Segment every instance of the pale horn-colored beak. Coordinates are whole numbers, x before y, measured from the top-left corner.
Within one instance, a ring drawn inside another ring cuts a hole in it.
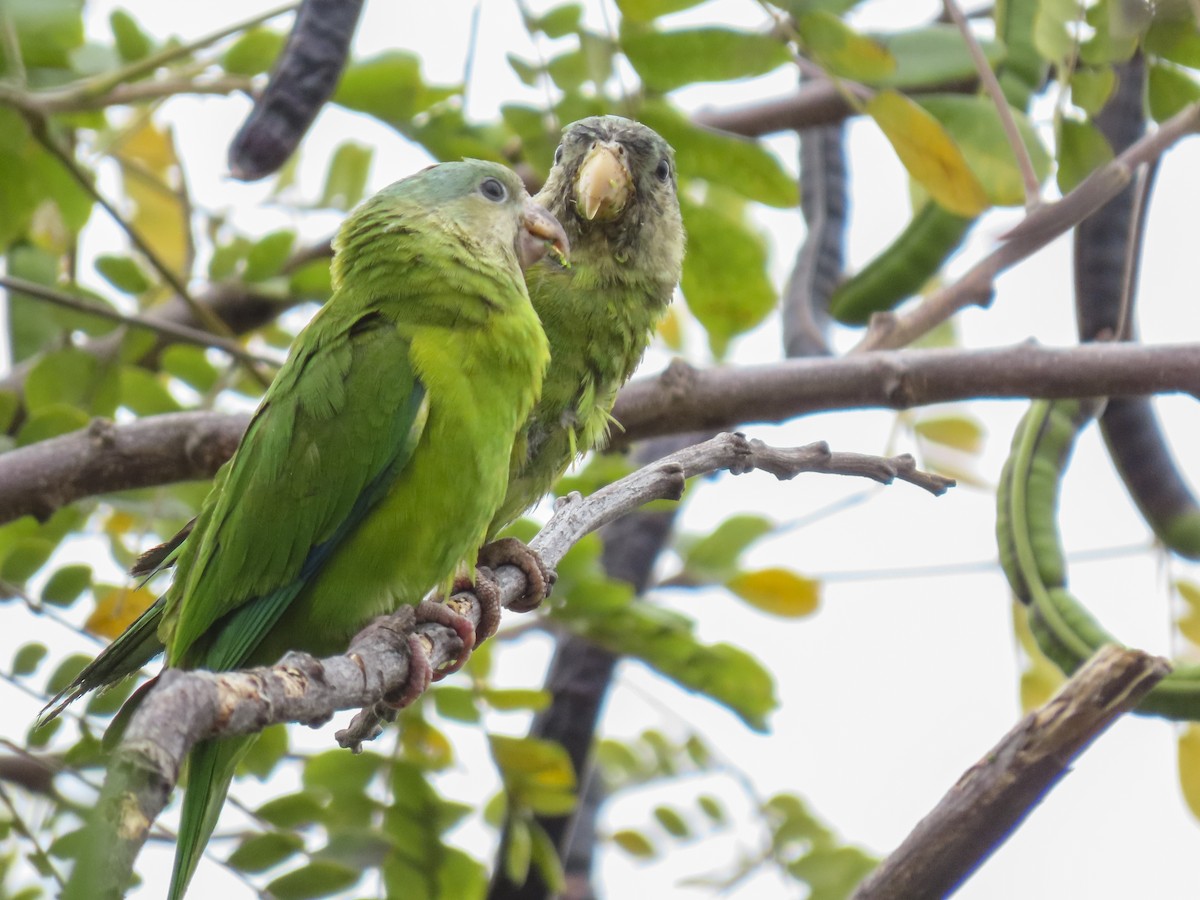
[[[625,148],[617,141],[595,141],[579,167],[576,183],[576,204],[578,212],[588,221],[610,221],[618,216],[626,206],[634,191],[633,179],[625,160]]]

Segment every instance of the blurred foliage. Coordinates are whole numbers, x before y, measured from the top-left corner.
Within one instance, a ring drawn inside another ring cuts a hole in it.
[[[722,358],[733,342],[768,319],[779,305],[760,208],[792,209],[799,202],[793,168],[765,144],[697,126],[675,92],[699,84],[744,80],[789,67],[798,51],[835,77],[865,84],[870,99],[855,101],[889,140],[943,227],[913,230],[885,252],[850,321],[899,302],[939,272],[975,217],[991,207],[1024,204],[1024,183],[989,98],[961,87],[975,78],[972,59],[956,29],[939,23],[892,33],[860,34],[846,19],[854,0],[790,0],[772,5],[782,18],[739,27],[680,25],[670,15],[700,5],[699,0],[619,0],[612,32],[594,30],[577,2],[523,15],[542,56],[522,47],[507,59],[530,90],[485,122],[465,117],[463,84],[430,84],[418,53],[399,48],[350,62],[332,101],[345,110],[383,122],[439,160],[469,156],[504,161],[541,180],[551,163],[560,125],[594,113],[617,112],[644,120],[674,144],[689,243],[682,296],[659,337],[674,353]],[[169,124],[170,99],[205,82],[208,93],[258,87],[284,45],[284,31],[261,16],[193,42],[148,33],[127,10],[112,13],[107,34],[84,35],[83,0],[6,0],[0,7],[0,247],[6,272],[122,311],[153,316],[178,307],[180,283],[202,302],[218,289],[271,305],[276,314],[329,294],[328,258],[301,243],[291,227],[255,235],[190,196],[187,169],[220,163],[179,152]],[[404,713],[377,753],[307,752],[290,746],[286,728],[269,728],[245,760],[241,777],[269,780],[286,765],[299,771],[299,787],[258,805],[223,861],[277,898],[319,897],[359,889],[372,872],[392,896],[483,897],[488,876],[482,862],[450,841],[453,828],[471,815],[517,823],[505,867],[514,875],[536,866],[551,883],[562,876],[535,815],[565,813],[575,806],[576,777],[560,747],[489,731],[496,715],[536,712],[549,702],[543,690],[500,683],[491,672],[495,643],[480,648],[465,674]],[[1199,99],[1200,36],[1183,3],[1179,19],[1132,18],[1118,0],[999,3],[982,50],[1000,78],[1036,176],[1069,191],[1113,153],[1091,120],[1115,87],[1114,65],[1141,51],[1148,59],[1147,109],[1159,122]],[[10,291],[5,334],[14,372],[0,383],[0,451],[84,427],[92,417],[135,417],[256,400],[262,387],[220,352],[175,344]],[[101,583],[67,551],[85,533],[102,542],[120,567],[193,516],[207,486],[186,484],[116,494],[0,525],[0,597],[27,602],[32,615],[72,614],[96,634],[111,638],[153,595],[151,588]],[[746,649],[701,641],[689,616],[660,604],[636,603],[629,588],[603,576],[596,539],[583,541],[562,564],[548,620],[640,661],[664,677],[729,709],[750,728],[766,731],[776,702],[773,676]],[[26,750],[50,748],[69,766],[57,779],[74,781],[72,790],[25,798],[0,813],[0,896],[27,900],[50,895],[50,870],[71,860],[82,808],[66,797],[93,790],[100,766],[99,733],[132,684],[94,699],[75,716],[27,735]],[[821,584],[795,570],[750,566],[742,557],[779,529],[761,517],[737,514],[704,535],[683,535],[673,548],[680,565],[662,586],[682,590],[712,587],[768,616],[799,619],[819,607]],[[717,890],[773,864],[820,898],[844,897],[874,860],[835,839],[795,795],[752,802],[763,839],[761,851],[722,872],[689,879]],[[649,732],[626,741],[602,740],[598,758],[609,788],[619,795],[692,773],[729,772],[700,739]],[[679,843],[732,834],[736,822],[720,797],[701,792],[692,804],[660,803],[644,828],[619,830],[604,838],[634,856],[657,858]],[[299,220],[315,210],[349,210],[366,191],[375,147],[347,140],[330,157],[319,196],[298,196],[292,164],[278,175],[271,197]],[[970,478],[984,438],[979,423],[962,410],[944,408],[901,420],[930,465]],[[441,795],[437,774],[463,764],[447,728],[484,728],[502,792],[461,803]],[[40,641],[23,644],[3,674],[41,697],[65,683],[87,658],[60,654]],[[98,218],[97,187],[122,216],[128,240],[97,252],[81,239]],[[1025,705],[1034,704],[1057,684],[1018,622],[1029,663],[1020,687]],[[592,491],[630,469],[621,458],[600,456],[562,487]],[[1200,739],[1191,730],[1181,737],[1179,759],[1185,795],[1196,810]],[[298,325],[287,316],[256,327],[240,339],[282,350]],[[1033,95],[1055,91],[1053,128],[1037,130],[1026,117]],[[1180,585],[1188,609],[1178,628],[1196,644],[1196,590]],[[36,805],[38,853],[18,813]]]

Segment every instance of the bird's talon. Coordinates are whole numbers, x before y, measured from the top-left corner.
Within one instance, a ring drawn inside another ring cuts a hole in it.
[[[476,567],[495,569],[502,565],[511,565],[521,570],[526,578],[526,590],[522,596],[508,605],[512,611],[522,613],[534,610],[545,600],[557,578],[555,571],[545,565],[538,554],[518,539],[510,537],[494,541],[481,548]]]

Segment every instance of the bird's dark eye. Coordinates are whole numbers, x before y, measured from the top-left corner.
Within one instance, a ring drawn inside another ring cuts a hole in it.
[[[480,183],[479,190],[486,199],[497,203],[504,202],[508,197],[508,190],[497,178],[489,177],[484,180]]]
[[[554,164],[557,165],[561,162],[563,155],[564,149],[561,143],[556,149],[554,156]]]
[[[669,161],[665,158],[660,160],[655,170],[655,175],[659,181],[664,182],[668,179],[671,173],[671,167]]]

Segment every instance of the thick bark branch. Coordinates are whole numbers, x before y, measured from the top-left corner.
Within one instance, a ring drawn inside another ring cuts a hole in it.
[[[305,654],[290,654],[276,666],[221,673],[167,669],[135,712],[113,757],[85,848],[64,897],[120,897],[151,826],[168,801],[188,750],[198,741],[217,736],[256,733],[271,724],[285,722],[324,723],[338,710],[362,707],[349,728],[337,734],[340,744],[355,749],[379,732],[375,704],[405,687],[409,666],[408,635],[414,632],[415,613],[410,607],[375,621],[355,638],[346,654],[319,660]],[[679,499],[686,478],[725,469],[739,475],[759,468],[784,480],[806,471],[847,474],[888,482],[897,477],[938,494],[954,483],[916,470],[911,456],[884,458],[831,452],[824,443],[780,450],[736,434],[726,434],[671,455],[604,488],[585,499],[576,494],[565,499],[530,546],[548,566],[556,566],[570,547],[586,534],[654,499]],[[426,623],[415,628],[428,644],[430,662],[435,668],[456,658],[460,641],[450,628]],[[496,573],[503,605],[521,600],[526,589],[524,572],[513,566],[501,566]],[[459,593],[447,601],[478,625],[480,602],[470,593]]]
[[[829,359],[800,359],[754,366],[695,369],[678,361],[658,376],[634,380],[621,392],[613,413],[624,429],[615,436],[620,443],[661,435],[731,427],[750,422],[778,422],[811,412],[865,408],[906,408],[956,400],[984,398],[1062,398],[1096,396],[1132,396],[1174,392],[1200,394],[1200,344],[1150,346],[1100,343],[1073,348],[1048,348],[1027,344],[992,350],[934,350],[881,352]],[[232,452],[249,418],[243,415],[195,412],[148,417],[130,425],[101,424],[0,455],[0,524],[30,513],[43,518],[63,505],[89,495],[211,476]]]
[[[1027,716],[960,779],[935,808],[902,843],[855,891],[854,900],[906,900],[918,897],[943,897],[950,893],[984,862],[1067,772],[1073,760],[1121,715],[1128,712],[1171,670],[1166,660],[1139,651],[1110,645],[1099,650],[1047,703]]]

